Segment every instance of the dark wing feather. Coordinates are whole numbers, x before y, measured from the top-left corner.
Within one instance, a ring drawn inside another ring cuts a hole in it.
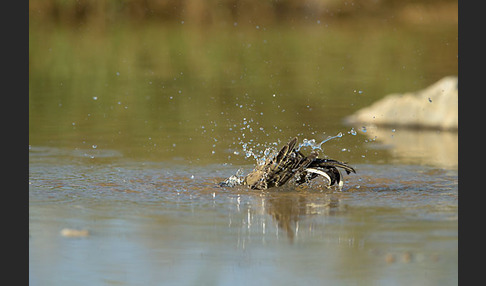
[[[352,173],[356,173],[355,169],[352,167],[346,164],[346,163],[331,159],[322,159],[318,158],[309,166],[309,168],[324,167],[339,167],[345,170],[349,175],[352,171]]]
[[[258,166],[244,178],[244,184],[253,189],[265,189],[270,187],[283,185],[288,179],[288,172],[292,170],[298,159],[294,151],[294,149],[298,139],[295,137],[282,147],[275,158],[269,159],[262,165]]]
[[[317,153],[313,152],[307,157],[303,156],[300,152],[296,152],[294,151],[292,155],[291,163],[288,167],[279,178],[275,185],[280,186],[284,184],[296,174],[303,171],[309,165],[310,165],[313,160],[317,157]]]

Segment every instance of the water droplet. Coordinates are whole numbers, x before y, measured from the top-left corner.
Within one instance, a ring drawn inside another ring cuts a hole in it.
[[[267,157],[270,155],[271,149],[270,148],[266,148],[264,152],[264,156]]]
[[[361,128],[362,132],[367,132],[367,130],[365,126],[362,126],[362,130]]]
[[[430,98],[427,99],[429,100],[427,101],[432,102],[432,99]]]
[[[97,100],[99,98],[95,96],[94,95],[93,100]]]
[[[96,149],[97,147],[96,143],[95,145],[94,143],[92,146],[93,149]]]

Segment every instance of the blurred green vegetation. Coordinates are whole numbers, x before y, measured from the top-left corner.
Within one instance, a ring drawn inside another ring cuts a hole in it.
[[[104,27],[113,23],[129,21],[133,24],[147,21],[172,22],[178,23],[183,22],[190,25],[223,25],[236,23],[246,25],[268,25],[272,24],[314,22],[318,20],[329,20],[333,18],[388,18],[406,21],[435,22],[440,21],[457,22],[457,1],[451,0],[430,0],[426,1],[412,0],[354,0],[350,1],[330,0],[309,0],[305,1],[295,0],[209,0],[205,1],[189,0],[128,0],[118,1],[96,0],[79,0],[75,1],[55,0],[30,0],[29,4],[30,20],[34,21],[58,23],[76,26],[83,23],[94,23],[99,27]]]
[[[357,1],[351,2],[329,1],[51,1],[30,1],[29,60],[29,144],[74,148],[101,148],[121,150],[126,156],[141,156],[159,160],[175,158],[227,161],[235,152],[242,152],[241,142],[276,142],[297,135],[318,140],[349,129],[342,124],[342,118],[389,93],[418,90],[448,75],[457,74],[457,1],[431,1],[426,4],[443,8],[433,9],[419,2],[381,1]],[[338,142],[328,143],[330,152],[338,152],[344,146],[358,146],[363,138],[345,136]],[[355,156],[360,160],[360,153],[350,153],[343,156]],[[419,11],[408,16],[406,11]]]

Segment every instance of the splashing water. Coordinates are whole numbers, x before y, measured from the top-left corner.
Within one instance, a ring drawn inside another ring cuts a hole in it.
[[[340,138],[344,135],[342,134],[344,133],[340,132],[338,134],[334,136],[330,136],[318,144],[317,145],[315,139],[309,139],[311,140],[305,139],[304,139],[302,143],[300,143],[298,147],[295,149],[299,152],[302,147],[311,147],[313,151],[314,150],[318,149],[318,150],[322,151],[322,144],[326,143],[326,142],[336,138]]]
[[[244,143],[246,142],[241,141],[240,143],[242,146],[246,158],[253,157],[257,161],[257,166],[262,166],[275,158],[279,152],[275,145],[279,144],[276,142],[268,144],[256,144],[255,148],[264,146],[266,150],[262,150],[258,152],[254,152],[254,148],[250,146],[251,142]],[[313,151],[317,149],[322,151],[322,144],[336,138],[341,138],[344,134],[341,132],[334,136],[330,136],[324,140],[317,144],[315,139],[303,139],[303,142],[298,145],[295,150],[299,152],[302,147],[311,147]],[[244,184],[245,179],[245,175],[244,177],[241,169],[238,169],[236,173],[225,180],[219,183],[220,186],[225,187],[232,187]],[[348,134],[352,134],[352,132],[348,132]]]
[[[243,171],[240,169],[238,169],[235,175],[233,175],[228,178],[219,184],[220,186],[225,187],[232,187],[237,186],[243,184],[244,180]]]
[[[241,145],[246,158],[252,157],[256,160],[258,165],[264,164],[266,160],[274,157],[278,152],[277,146],[277,142],[268,144],[257,144],[252,147],[249,143],[240,142]],[[334,136],[330,136],[324,140],[317,144],[315,139],[303,139],[302,143],[300,143],[295,150],[300,151],[302,147],[310,147],[314,150],[318,150],[322,151],[322,144],[323,144],[333,139],[337,138],[341,138],[344,134],[341,132]],[[265,147],[265,151],[257,151],[253,148],[258,147]],[[357,133],[353,130],[349,132],[354,135]],[[267,147],[272,144],[274,146]],[[240,154],[238,152],[233,154]]]
[[[268,144],[257,144],[253,147],[250,146],[251,142],[244,143],[242,140],[239,144],[242,145],[243,150],[246,158],[253,157],[256,161],[258,166],[264,165],[268,160],[272,160],[278,153],[277,144],[279,143],[276,142]],[[330,136],[317,144],[315,139],[303,139],[303,142],[298,145],[295,150],[299,152],[302,147],[311,147],[313,151],[317,149],[322,151],[322,144],[336,138],[341,138],[344,134],[341,132],[334,136]],[[220,186],[227,187],[231,187],[243,184],[245,177],[242,173],[242,169],[238,169],[236,173],[220,183]],[[264,146],[266,150],[262,151],[256,152],[254,148]],[[355,135],[356,132],[352,129],[348,134]],[[241,154],[235,151],[234,155],[235,154]]]
[[[261,165],[265,163],[265,161],[274,157],[275,157],[278,152],[277,146],[278,144],[277,142],[264,144],[259,143],[255,145],[251,142],[247,142],[239,141],[246,159],[252,157],[257,161],[257,165]],[[296,147],[296,151],[300,151],[302,147],[310,147],[314,150],[322,151],[322,145],[327,142],[336,138],[340,138],[345,135],[340,131],[336,136],[330,136],[317,144],[315,139],[305,139]],[[346,133],[350,134],[355,135],[357,134],[355,130],[351,129],[352,130]],[[262,147],[266,149],[258,151],[256,150]],[[233,154],[238,155],[241,153],[236,151]]]

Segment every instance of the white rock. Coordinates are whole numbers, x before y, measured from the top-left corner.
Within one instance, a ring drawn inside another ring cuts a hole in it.
[[[458,130],[458,79],[455,75],[444,78],[423,90],[401,94],[391,94],[369,106],[360,110],[345,119],[348,123],[353,124],[395,126],[403,126],[419,128],[428,128],[446,130]]]

